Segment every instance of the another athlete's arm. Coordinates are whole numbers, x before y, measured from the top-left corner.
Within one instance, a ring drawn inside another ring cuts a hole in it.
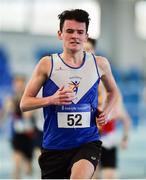
[[[123,128],[123,135],[121,141],[121,146],[122,148],[126,148],[128,144],[129,131],[131,126],[131,123],[132,121],[130,116],[125,108],[124,104],[122,98],[121,101],[119,103],[119,117],[116,119],[119,120],[122,122]]]

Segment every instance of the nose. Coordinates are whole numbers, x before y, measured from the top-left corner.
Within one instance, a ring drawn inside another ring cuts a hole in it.
[[[79,36],[79,35],[77,31],[74,31],[72,35],[73,38],[78,38]]]

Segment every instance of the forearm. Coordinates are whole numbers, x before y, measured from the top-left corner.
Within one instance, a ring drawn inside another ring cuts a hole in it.
[[[26,98],[22,98],[20,104],[20,108],[23,112],[33,110],[35,109],[44,107],[50,104],[51,104],[51,97],[46,97],[42,98],[38,97],[24,97]]]
[[[110,94],[110,92],[107,96],[103,110],[107,115],[108,113],[109,119],[114,118],[114,109],[116,108],[118,100],[118,93]]]
[[[123,117],[122,121],[123,119],[123,138],[128,138],[128,136],[131,124],[131,119],[128,113],[125,111]]]

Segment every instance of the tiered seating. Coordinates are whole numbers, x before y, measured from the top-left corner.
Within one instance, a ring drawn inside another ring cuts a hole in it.
[[[3,47],[0,47],[0,95],[1,99],[8,91],[11,91],[12,83],[12,76],[11,71],[9,65],[9,57],[6,51]]]

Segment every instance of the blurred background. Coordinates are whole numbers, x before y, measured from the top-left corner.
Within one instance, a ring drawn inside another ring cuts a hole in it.
[[[75,8],[79,8],[87,10],[89,12],[91,19],[89,30],[89,36],[98,39],[98,44],[96,48],[96,54],[104,56],[108,58],[110,62],[114,76],[123,96],[125,106],[132,120],[132,127],[130,131],[129,144],[127,150],[119,150],[118,155],[118,173],[120,178],[133,179],[146,179],[146,93],[146,0],[59,0],[50,1],[48,0],[0,0],[0,179],[7,179],[12,178],[12,173],[14,165],[12,156],[11,137],[11,121],[5,114],[5,110],[4,109],[7,99],[13,95],[13,77],[17,74],[23,75],[28,80],[36,64],[42,56],[57,52],[62,52],[61,43],[57,38],[57,32],[59,28],[59,22],[57,17],[63,10]],[[37,153],[35,153],[33,157],[33,172],[31,176],[26,175],[22,173],[21,178],[40,178],[40,172],[37,161]],[[118,124],[117,135],[120,137],[122,127]],[[39,114],[36,118],[43,122],[42,118]]]

